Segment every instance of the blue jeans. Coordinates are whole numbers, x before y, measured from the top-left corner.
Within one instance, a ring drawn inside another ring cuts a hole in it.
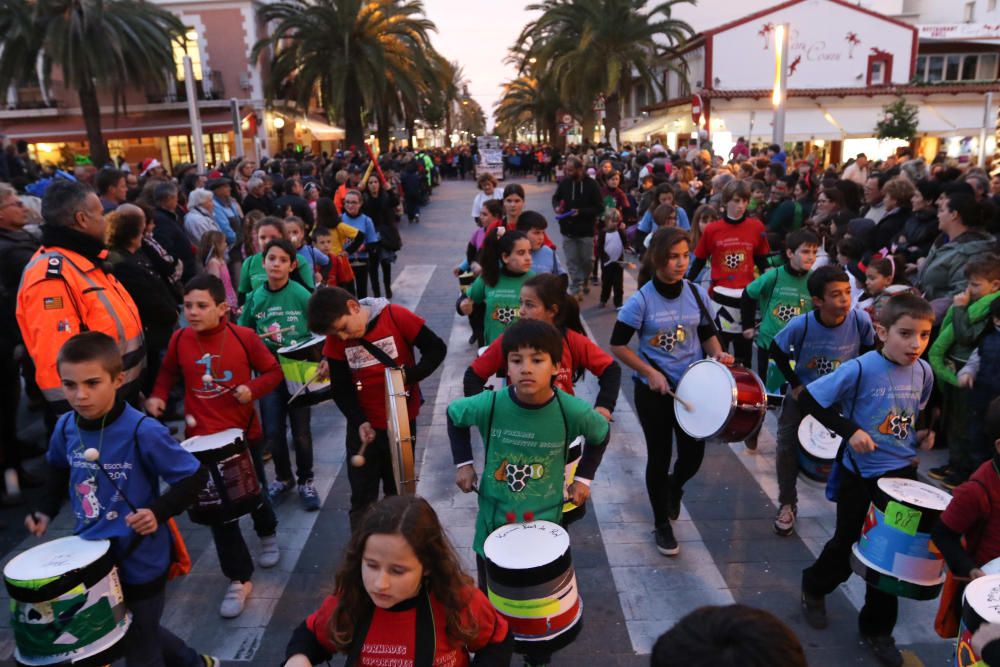
[[[311,413],[309,406],[287,406],[290,395],[286,385],[283,381],[274,391],[259,400],[263,429],[270,444],[275,468],[276,480],[287,481],[293,480],[287,436],[287,426],[291,427],[293,445],[295,452],[297,471],[297,480],[299,484],[313,479],[313,447],[310,424]]]

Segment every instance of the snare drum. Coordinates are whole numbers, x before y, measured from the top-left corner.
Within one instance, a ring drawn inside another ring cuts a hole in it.
[[[975,667],[984,665],[980,656],[976,654],[972,646],[972,636],[983,623],[1000,624],[1000,575],[990,575],[972,580],[966,587],[963,596],[963,601],[959,632],[956,649],[955,667]]]
[[[744,329],[741,314],[741,304],[743,289],[737,289],[720,286],[715,286],[711,293],[711,301],[717,327],[721,333],[741,334]]]
[[[765,389],[759,377],[750,370],[740,366],[730,367],[711,359],[704,359],[693,364],[686,370],[678,383],[676,394],[693,409],[689,411],[677,401],[673,401],[677,424],[689,435],[698,440],[719,437],[725,442],[737,442],[745,440],[758,431],[764,420],[767,408],[767,402]]]
[[[826,482],[828,478],[842,441],[842,437],[824,427],[813,415],[807,415],[801,421],[798,430],[798,438],[799,442],[798,459],[800,472],[806,477],[821,482]]]
[[[936,598],[945,580],[943,556],[930,539],[930,531],[952,498],[949,494],[930,485],[904,478],[882,478],[877,481],[876,496],[869,508],[859,541],[852,546],[851,568],[869,584],[887,593],[919,600],[927,600]]]
[[[505,525],[492,532],[484,543],[488,597],[497,611],[507,619],[516,641],[538,646],[538,642],[548,642],[544,650],[555,650],[572,638],[572,631],[581,621],[583,606],[578,591],[572,560],[568,533],[557,524],[545,520]]]
[[[458,276],[460,292],[466,296],[468,288],[475,280],[476,274],[470,271],[461,274]]]
[[[230,522],[257,509],[262,503],[261,486],[256,473],[252,457],[243,436],[243,432],[238,429],[230,429],[210,435],[195,436],[181,443],[182,447],[196,457],[209,471],[209,480],[199,493],[197,500],[187,511],[193,522],[205,525],[213,525]]]
[[[20,665],[50,665],[99,666],[111,663],[123,654],[125,636],[131,623],[131,616],[126,607],[118,573],[111,555],[109,540],[85,540],[75,535],[50,541],[28,550],[11,560],[3,570],[5,584],[11,599],[11,622],[16,646],[15,657]]]
[[[396,368],[386,368],[384,372],[386,397],[387,437],[396,490],[399,495],[415,495],[416,480],[414,468],[414,450],[415,438],[411,436],[407,402],[409,395],[404,383],[403,372]]]
[[[315,334],[312,338],[294,345],[283,347],[277,350],[279,363],[285,378],[288,391],[290,395],[295,395],[302,389],[301,397],[319,398],[315,395],[324,392],[330,393],[330,379],[319,381],[313,380],[322,359],[322,351],[326,340],[325,336]]]

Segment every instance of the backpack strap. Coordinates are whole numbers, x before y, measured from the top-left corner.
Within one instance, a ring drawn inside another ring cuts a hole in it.
[[[690,288],[698,307],[702,317],[713,323],[714,319],[710,314],[707,309],[697,290],[689,280],[684,279],[684,283]],[[699,325],[700,327],[700,320]]]

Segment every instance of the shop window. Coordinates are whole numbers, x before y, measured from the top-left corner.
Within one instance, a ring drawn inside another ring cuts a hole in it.
[[[992,81],[997,79],[997,66],[998,54],[956,54],[925,56],[917,57],[915,76],[916,80],[929,83],[936,83],[944,81]]]

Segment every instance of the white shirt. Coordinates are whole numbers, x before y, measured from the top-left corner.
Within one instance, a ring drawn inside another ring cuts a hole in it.
[[[606,233],[604,243],[604,251],[609,259],[605,264],[609,264],[621,260],[624,253],[624,249],[620,236],[616,231]]]

